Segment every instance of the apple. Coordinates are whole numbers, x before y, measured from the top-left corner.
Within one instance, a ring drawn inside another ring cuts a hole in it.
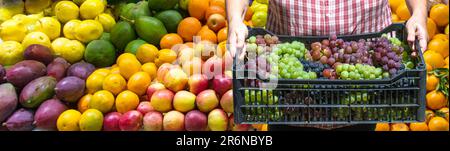
[[[219,105],[219,101],[217,96],[214,90],[208,89],[209,90],[205,90],[199,93],[196,98],[196,104],[199,110],[205,113],[209,112],[215,108]]]
[[[178,62],[181,66],[182,65],[186,62],[192,60],[195,55],[194,54],[194,49],[189,47],[182,49],[178,54]]]
[[[232,89],[232,81],[231,77],[229,77],[223,74],[219,75],[214,76],[214,78],[212,82],[212,87],[221,97],[226,92],[231,89]]]
[[[184,129],[184,123],[185,119],[184,114],[180,113],[182,112],[174,111],[170,111],[164,115],[163,122],[163,127],[164,131],[183,131]]]
[[[184,91],[184,90],[176,93],[173,100],[173,105],[175,109],[175,110],[180,111],[180,112],[185,113],[194,109],[195,107],[195,103],[196,95],[188,91]]]
[[[159,90],[154,93],[153,94],[151,98],[151,106],[157,111],[164,113],[169,111],[172,110],[172,102],[174,95],[175,94],[171,91],[166,89],[162,90]]]
[[[228,77],[233,77],[233,72],[229,70],[225,71],[224,74]]]
[[[113,112],[106,114],[103,121],[103,130],[106,131],[119,131],[121,130],[119,126],[119,121],[122,115],[121,113],[117,112]]]
[[[228,113],[233,113],[234,111],[234,107],[233,103],[234,105],[233,98],[233,90],[229,90],[223,95],[222,96],[220,100],[220,104],[223,110]]]
[[[190,0],[179,0],[179,7],[183,10],[187,10],[188,6]]]
[[[228,117],[226,113],[221,109],[213,109],[208,115],[208,127],[209,127],[211,131],[226,131],[228,126]]]
[[[197,110],[191,110],[193,111],[189,111],[185,116],[185,129],[188,131],[204,131],[206,130],[208,125],[207,120],[207,116],[203,113]]]
[[[222,74],[225,68],[225,66],[221,58],[216,56],[214,56],[210,58],[203,64],[202,69],[202,73],[208,77],[208,79],[212,79],[215,75],[219,75]]]
[[[150,102],[148,101],[144,101],[140,102],[136,110],[140,112],[144,115],[149,112],[152,111],[154,111],[154,108],[152,107]]]
[[[142,121],[143,117],[141,113],[141,112],[135,110],[131,110],[123,114],[119,120],[119,126],[120,130],[125,131],[137,131],[141,128],[142,124]]]
[[[189,87],[189,91],[196,95],[201,92],[207,89],[208,87],[208,79],[206,75],[200,74],[195,74],[191,76],[190,75],[188,82]]]
[[[208,27],[215,32],[219,32],[218,31],[226,26],[226,21],[225,17],[220,14],[213,14],[208,18],[207,23]]]
[[[236,124],[234,121],[234,116],[232,113],[229,118],[229,130],[234,131],[248,131],[250,129],[251,125],[249,124]]]
[[[197,57],[195,57],[190,60],[183,63],[182,66],[183,71],[188,75],[199,74],[201,74],[202,64],[203,66],[203,60]]]
[[[151,111],[147,113],[146,113],[143,118],[143,127],[144,131],[161,131],[163,127],[163,115],[159,112],[155,111]]]
[[[163,84],[158,82],[156,82],[152,83],[147,89],[147,92],[146,93],[149,101],[151,101],[151,98],[154,92],[158,90],[161,90],[166,89],[164,85]]]
[[[160,82],[162,82],[164,78],[166,73],[169,72],[170,69],[174,68],[174,65],[173,65],[169,63],[165,63],[160,66],[159,67],[157,71],[157,72],[156,76],[157,74],[156,80]]]
[[[185,89],[186,85],[188,81],[188,76],[182,69],[178,68],[173,68],[169,70],[164,77],[163,82],[164,86],[169,89],[175,92]]]
[[[195,43],[193,47],[194,51],[194,55],[195,57],[199,57],[204,61],[205,61],[216,54],[216,44],[215,44],[211,42],[206,40],[203,40],[198,43]]]
[[[233,58],[230,52],[228,51],[227,50],[224,54],[223,59],[224,69],[227,70],[232,70],[233,64]],[[232,77],[231,75],[230,77]]]

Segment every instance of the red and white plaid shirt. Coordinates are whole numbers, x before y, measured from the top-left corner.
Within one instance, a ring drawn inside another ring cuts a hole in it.
[[[333,34],[340,35],[346,35],[366,33],[376,32],[380,31],[391,24],[391,11],[388,0],[270,0],[268,18],[267,28],[276,34],[281,35],[302,36],[306,35],[310,36],[319,35],[329,35]]]

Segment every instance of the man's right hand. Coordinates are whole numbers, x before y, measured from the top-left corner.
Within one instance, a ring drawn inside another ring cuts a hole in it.
[[[229,22],[228,33],[228,43],[229,47],[228,47],[233,57],[237,54],[235,53],[241,53],[237,55],[239,55],[239,59],[244,59],[245,55],[245,40],[248,35],[248,29],[246,25],[244,24],[242,20],[236,19],[238,20],[231,21]]]

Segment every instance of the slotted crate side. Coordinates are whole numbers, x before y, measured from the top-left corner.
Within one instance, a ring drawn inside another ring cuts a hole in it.
[[[249,77],[249,71],[236,68],[236,58],[233,67],[233,90],[235,110],[235,122],[239,123],[254,124],[261,123],[278,124],[347,124],[388,122],[392,123],[401,122],[417,122],[425,120],[425,98],[426,72],[422,54],[420,52],[418,62],[416,69],[404,71],[389,79],[377,80],[328,80],[324,79],[310,80],[301,80],[279,79],[277,87],[272,90],[272,96],[267,93],[269,90],[261,88],[257,85],[268,81],[254,77]],[[379,37],[385,33],[398,38],[404,42],[406,38],[404,25],[398,24],[394,24],[379,33],[353,36],[346,36],[338,37],[347,40],[356,40],[363,39],[370,40]],[[312,42],[320,41],[328,38],[327,36],[321,37],[299,37],[279,36],[281,41],[286,42],[290,42],[296,40],[308,45]],[[250,35],[257,35],[274,34],[262,29],[254,29],[250,31]],[[292,98],[286,98],[290,93],[302,96],[289,96]],[[367,101],[355,101],[363,98]],[[240,71],[244,74],[235,74]],[[252,98],[252,92],[256,96]]]

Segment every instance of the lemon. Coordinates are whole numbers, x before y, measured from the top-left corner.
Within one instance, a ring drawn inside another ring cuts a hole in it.
[[[27,30],[21,23],[15,20],[7,20],[0,25],[0,38],[5,41],[14,41],[21,42],[24,38],[26,36]]]
[[[102,86],[103,90],[106,90],[110,92],[115,95],[119,94],[121,92],[126,89],[127,82],[126,81],[120,74],[111,74],[107,76],[106,76],[103,82]]]
[[[109,69],[105,68],[101,68],[96,70],[91,74],[98,74],[104,76],[105,76],[109,75],[110,71]]]
[[[80,6],[85,0],[73,0],[73,1],[76,5]]]
[[[50,39],[51,40],[53,40],[59,37],[61,32],[61,25],[58,20],[52,17],[45,17],[40,19],[39,18],[39,23],[40,21],[42,27],[41,31],[47,35]]]
[[[103,31],[102,23],[101,25],[98,21],[92,20],[83,20],[75,29],[75,37],[80,41],[86,43],[90,42],[90,41],[98,39],[102,35]]]
[[[116,23],[115,19],[109,14],[103,13],[99,15],[94,19],[97,21],[101,23],[103,28],[105,32],[110,32],[110,31],[112,28]]]
[[[7,20],[11,19],[12,17],[12,12],[11,12],[5,8],[0,8],[0,24]]]
[[[53,55],[61,57],[65,59],[69,62],[71,63],[75,63],[81,60],[83,57],[85,49],[85,46],[80,42],[76,40],[70,40],[66,38],[56,38],[52,43],[52,51]]]
[[[86,0],[81,4],[80,9],[80,13],[82,18],[85,19],[94,19],[94,18],[102,13],[103,13],[104,9],[105,9],[105,5],[103,1],[101,0]]]
[[[131,91],[127,90],[122,92],[116,97],[115,103],[116,109],[116,110],[121,113],[124,113],[128,111],[136,109],[139,103],[139,99],[138,95],[137,95]]]
[[[30,14],[34,14],[38,13],[42,11],[46,8],[50,6],[52,2],[52,0],[26,0],[25,3],[25,8],[27,13]]]
[[[24,50],[21,44],[15,41],[6,41],[2,43],[0,43],[0,65],[12,65],[22,60],[23,60],[23,54]]]
[[[105,78],[106,77],[102,75],[97,73],[98,74],[91,74],[86,80],[86,85],[87,93],[92,94],[100,90],[102,90],[103,82]]]
[[[57,18],[60,22],[65,23],[69,21],[74,19],[78,19],[79,15],[79,9],[77,5],[71,1],[61,1],[57,3],[55,7],[55,14]]]
[[[101,131],[103,123],[103,119],[104,119],[103,115],[99,110],[95,109],[88,109],[80,116],[79,125],[81,131]]]
[[[79,125],[78,125],[81,115],[81,114],[79,111],[72,109],[64,111],[58,118],[57,121],[57,129],[60,131],[79,131]]]
[[[66,38],[74,40],[75,38],[76,40],[75,33],[75,28],[82,22],[79,20],[71,20],[65,24],[63,28],[63,33]]]
[[[32,33],[28,33],[24,38],[22,42],[23,47],[26,49],[29,45],[35,44],[39,44],[45,46],[49,48],[51,48],[51,44],[50,40],[48,36],[42,32],[30,32]]]
[[[158,54],[159,58],[160,61],[164,63],[170,63],[174,62],[177,58],[177,53],[174,51],[170,49],[164,49],[160,50]]]
[[[94,94],[92,97],[90,102],[89,103],[89,107],[92,109],[96,109],[103,113],[107,113],[113,108],[114,102],[114,98],[113,94],[108,91],[104,90],[100,90],[95,93]]]
[[[156,74],[158,69],[155,64],[156,63],[148,62],[150,63],[146,63],[141,66],[142,71],[146,72],[151,78],[151,79],[155,79],[156,78]]]
[[[158,48],[151,44],[144,44],[140,46],[137,51],[136,54],[137,59],[142,63],[154,62],[154,60],[157,56],[159,51]]]

